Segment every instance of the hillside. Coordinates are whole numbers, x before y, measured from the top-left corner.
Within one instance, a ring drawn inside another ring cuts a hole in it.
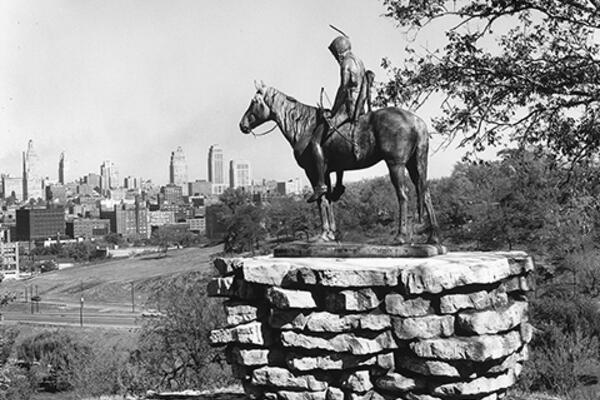
[[[36,288],[43,302],[53,302],[69,304],[78,303],[82,294],[85,299],[86,304],[103,307],[118,308],[130,307],[131,301],[131,284],[134,283],[136,303],[141,304],[146,300],[150,287],[162,279],[179,274],[193,271],[210,272],[209,258],[211,254],[221,251],[221,246],[207,248],[189,248],[169,251],[166,257],[159,257],[155,254],[128,259],[118,259],[89,264],[43,274],[24,281],[7,281],[0,283],[0,289],[16,292],[19,299],[23,299],[26,286]]]

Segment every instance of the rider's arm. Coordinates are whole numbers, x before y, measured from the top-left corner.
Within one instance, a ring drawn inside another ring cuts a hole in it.
[[[351,71],[348,65],[346,63],[341,69],[341,79],[340,85],[336,94],[335,100],[332,109],[331,113],[335,116],[339,112],[340,108],[346,106],[346,102],[348,97],[347,89],[349,84],[351,80]]]

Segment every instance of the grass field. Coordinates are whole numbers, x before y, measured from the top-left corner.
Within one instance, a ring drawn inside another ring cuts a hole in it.
[[[7,281],[0,283],[0,290],[16,292],[19,301],[24,299],[25,286],[36,288],[44,303],[63,303],[68,305],[77,304],[83,294],[86,304],[117,309],[131,307],[131,287],[133,282],[135,293],[135,304],[143,304],[147,297],[149,289],[166,277],[193,271],[209,272],[213,266],[209,263],[211,254],[221,251],[221,246],[206,248],[189,248],[169,251],[166,257],[159,257],[155,254],[128,259],[115,259],[42,274],[30,279],[21,281]]]

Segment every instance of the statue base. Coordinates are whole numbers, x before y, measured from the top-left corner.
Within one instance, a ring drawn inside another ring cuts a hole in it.
[[[338,258],[385,258],[416,257],[421,258],[447,254],[446,246],[430,244],[407,244],[392,246],[394,245],[377,245],[356,243],[325,242],[321,243],[294,242],[281,245],[274,249],[274,257],[310,257],[314,258],[321,257],[325,258],[329,257]]]

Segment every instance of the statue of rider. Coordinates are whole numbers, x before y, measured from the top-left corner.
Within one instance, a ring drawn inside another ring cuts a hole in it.
[[[339,36],[333,40],[328,48],[340,66],[340,83],[330,115],[324,114],[325,123],[320,123],[315,130],[309,145],[314,158],[317,180],[313,193],[307,202],[313,202],[317,200],[327,192],[325,181],[326,168],[322,145],[323,140],[327,138],[329,129],[337,130],[342,125],[346,123],[353,124],[350,130],[353,152],[358,150],[354,138],[354,132],[360,116],[365,113],[365,103],[368,99],[373,76],[372,71],[366,71],[362,61],[352,53],[350,39],[345,36]]]

